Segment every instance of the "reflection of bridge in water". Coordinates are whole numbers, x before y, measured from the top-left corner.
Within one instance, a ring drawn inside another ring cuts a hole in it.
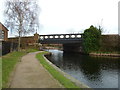
[[[40,35],[39,43],[40,42],[42,44],[63,44],[63,50],[67,52],[82,52],[82,44],[81,44],[83,39],[82,36],[84,34],[52,34],[48,35]]]

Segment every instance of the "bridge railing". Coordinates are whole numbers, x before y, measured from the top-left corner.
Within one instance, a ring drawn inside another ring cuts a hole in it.
[[[74,39],[78,38],[82,38],[82,35],[84,34],[52,34],[50,35],[40,35],[40,40],[49,39],[73,39],[76,38]]]

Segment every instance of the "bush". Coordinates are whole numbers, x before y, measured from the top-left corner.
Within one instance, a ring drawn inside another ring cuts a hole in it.
[[[88,30],[87,28],[84,32],[83,39],[83,48],[85,53],[89,54],[91,52],[98,51],[100,47],[101,33],[101,29],[99,29],[95,27],[94,27],[92,24]]]

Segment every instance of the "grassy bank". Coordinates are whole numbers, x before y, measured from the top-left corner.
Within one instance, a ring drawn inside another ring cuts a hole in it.
[[[34,49],[30,48],[31,49],[25,49],[24,51],[27,53],[34,52],[38,51],[38,49]]]
[[[2,58],[0,56],[0,90],[2,87]]]
[[[22,56],[23,56],[30,52],[34,52],[38,50],[33,49],[29,49],[27,50],[23,50],[19,52],[13,52],[6,55],[2,57],[2,86],[3,88],[7,88],[8,87],[7,84],[9,80],[9,77],[15,66],[17,62],[19,62]]]
[[[80,88],[77,86],[64,76],[58,71],[49,64],[47,63],[49,62],[46,62],[43,56],[43,55],[47,53],[48,52],[42,52],[38,54],[37,53],[36,57],[40,62],[49,72],[52,76],[56,79],[66,88]]]
[[[12,72],[15,65],[19,60],[20,62],[20,58],[27,53],[22,51],[20,52],[13,52],[6,55],[2,57],[2,86],[3,88],[8,87],[7,84],[7,83],[9,79],[10,73]]]

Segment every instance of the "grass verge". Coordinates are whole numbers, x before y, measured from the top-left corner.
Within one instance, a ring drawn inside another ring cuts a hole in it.
[[[28,53],[33,52],[37,52],[39,50],[37,49],[33,49],[32,48],[24,50]]]
[[[0,56],[0,90],[2,87],[2,58]]]
[[[15,52],[17,51],[8,54],[4,56],[2,56],[2,88],[8,88],[8,85],[7,84],[9,80],[9,77],[15,66],[17,62],[19,62],[22,56],[23,56],[30,52],[35,52],[39,50],[31,49],[27,49],[29,50],[23,50],[19,52]]]
[[[54,68],[49,64],[47,63],[49,62],[46,62],[43,56],[43,55],[49,53],[47,52],[40,52],[42,53],[38,53],[36,56],[36,57],[40,62],[43,66],[44,67],[48,70],[51,75],[56,79],[66,88],[80,88],[77,86],[72,82],[68,79],[62,74]]]
[[[13,69],[16,64],[20,59],[22,56],[26,54],[26,52],[21,52],[23,51],[19,52],[13,52],[6,55],[2,57],[2,86],[3,88],[7,88],[8,86],[7,85],[9,78],[10,74],[13,70]]]

